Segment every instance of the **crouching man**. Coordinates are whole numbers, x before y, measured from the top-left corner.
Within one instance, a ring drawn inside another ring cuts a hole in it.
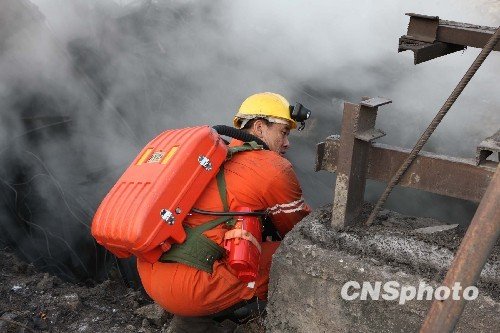
[[[290,131],[298,127],[293,116],[293,109],[285,98],[278,94],[266,92],[252,95],[244,101],[234,119],[234,126],[260,139],[268,146],[268,150],[252,150],[238,153],[223,164],[223,180],[212,179],[194,206],[198,210],[215,212],[234,211],[242,207],[246,207],[253,211],[265,211],[278,234],[282,237],[311,210],[302,197],[302,190],[291,165],[284,155],[290,144],[288,138]],[[137,265],[143,286],[151,298],[174,316],[171,326],[172,332],[215,332],[224,331],[217,322],[211,319],[222,312],[246,301],[256,298],[266,300],[268,291],[269,273],[272,255],[279,245],[279,241],[266,241],[261,244],[259,267],[255,281],[249,283],[238,280],[237,273],[228,263],[225,255],[209,264],[193,261],[186,257],[169,255],[169,251],[165,252],[160,261],[152,264],[139,259]],[[225,234],[231,228],[223,223],[202,232],[205,237],[217,247],[223,248]],[[211,222],[218,217],[204,214],[191,213],[184,222],[186,228],[195,228]],[[233,139],[229,146],[241,146],[244,142]]]

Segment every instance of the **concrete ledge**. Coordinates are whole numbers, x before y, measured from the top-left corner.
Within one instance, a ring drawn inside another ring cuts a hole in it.
[[[424,234],[413,230],[419,228],[442,224],[434,220],[409,217],[385,210],[377,220],[379,225],[368,228],[352,228],[345,232],[337,232],[329,228],[331,206],[315,211],[295,227],[287,236],[273,258],[269,291],[268,313],[266,325],[268,332],[418,332],[432,301],[411,300],[400,306],[397,301],[373,300],[362,300],[346,301],[341,298],[341,288],[347,281],[358,281],[361,285],[363,281],[376,282],[396,281],[403,285],[418,287],[422,281],[436,288],[444,276],[463,235],[457,228],[445,230],[438,228],[436,233]],[[457,332],[491,332],[500,327],[500,302],[500,279],[499,246],[496,247],[480,277],[478,299],[468,303],[457,327]]]

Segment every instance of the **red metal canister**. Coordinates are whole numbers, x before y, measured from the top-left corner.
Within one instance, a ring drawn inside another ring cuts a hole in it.
[[[236,216],[237,222],[234,228],[226,233],[225,237],[224,248],[229,252],[227,261],[231,267],[237,272],[237,276],[241,281],[246,282],[255,281],[258,273],[261,249],[260,245],[262,238],[262,227],[259,218],[255,216]],[[248,207],[237,208],[237,211],[248,212],[252,212]]]

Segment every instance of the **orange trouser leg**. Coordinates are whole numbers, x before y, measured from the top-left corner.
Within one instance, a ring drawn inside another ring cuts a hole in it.
[[[142,283],[147,293],[154,301],[173,314],[185,316],[203,316],[216,313],[242,301],[250,299],[257,296],[261,299],[267,299],[267,294],[270,268],[272,256],[280,242],[264,242],[262,246],[259,274],[254,286],[249,286],[237,279],[225,262],[216,262],[212,274],[178,263],[163,263],[159,262],[152,264],[138,259],[137,264]]]

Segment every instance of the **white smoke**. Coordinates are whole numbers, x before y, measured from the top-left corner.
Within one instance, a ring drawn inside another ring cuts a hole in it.
[[[408,20],[404,12],[415,12],[439,16],[443,18],[494,26],[498,24],[499,1],[476,2],[430,1],[409,4],[391,0],[377,1],[317,1],[313,3],[306,1],[215,1],[210,3],[159,1],[60,1],[34,0],[43,13],[52,34],[62,45],[77,38],[90,38],[112,58],[104,69],[110,84],[108,99],[114,107],[123,108],[131,128],[143,127],[148,138],[164,128],[203,123],[228,122],[241,101],[248,95],[257,91],[272,90],[280,92],[291,99],[301,100],[304,95],[315,95],[314,90],[343,92],[344,96],[317,96],[319,105],[314,114],[338,122],[339,112],[330,102],[331,98],[361,97],[361,94],[382,95],[393,99],[393,105],[382,112],[379,119],[380,127],[389,127],[385,142],[411,144],[439,108],[480,50],[473,49],[416,66],[412,64],[410,52],[396,54],[397,38],[405,33]],[[443,123],[432,142],[441,147],[440,152],[472,155],[477,141],[496,131],[499,117],[494,109],[500,98],[494,91],[492,83],[498,70],[498,54],[492,54]],[[116,28],[116,18],[142,9],[145,26],[130,27],[143,30],[140,35],[127,35],[131,30]],[[54,74],[61,70],[59,63],[43,49],[35,52],[42,59],[52,61],[47,70]],[[120,45],[101,45],[103,29],[120,40]],[[459,143],[469,137],[465,147]],[[174,85],[172,78],[182,80]],[[162,15],[155,15],[154,10],[160,10]],[[113,111],[106,110],[113,119]]]
[[[47,181],[34,184],[39,193],[45,193],[46,208],[52,211],[64,201],[63,209],[80,225],[80,220],[88,224],[98,202],[136,154],[151,138],[166,129],[204,124],[229,124],[240,103],[249,95],[261,91],[273,91],[283,94],[293,103],[299,101],[313,110],[313,118],[304,132],[293,134],[289,157],[295,165],[306,196],[315,207],[332,201],[334,175],[313,172],[315,144],[331,134],[339,133],[343,100],[358,102],[361,96],[384,96],[392,99],[394,104],[380,108],[377,126],[389,134],[381,141],[398,146],[411,147],[439,109],[479,52],[473,48],[414,66],[411,52],[397,53],[398,37],[405,34],[409,18],[403,13],[410,12],[439,16],[444,19],[497,27],[500,21],[500,4],[499,0],[401,2],[396,0],[364,1],[199,1],[39,0],[4,0],[0,6],[0,71],[1,163],[0,174],[4,183],[11,185],[15,181],[9,178],[14,158],[22,160],[34,170],[45,175]],[[492,52],[424,149],[450,155],[472,157],[479,141],[498,130],[500,97],[495,86],[500,68],[498,52]],[[60,137],[48,134],[43,126],[26,128],[24,117],[55,115],[67,117],[71,135]],[[36,221],[50,228],[57,227],[46,221]],[[33,134],[38,134],[38,140],[28,139]],[[31,105],[27,102],[37,96]]]

